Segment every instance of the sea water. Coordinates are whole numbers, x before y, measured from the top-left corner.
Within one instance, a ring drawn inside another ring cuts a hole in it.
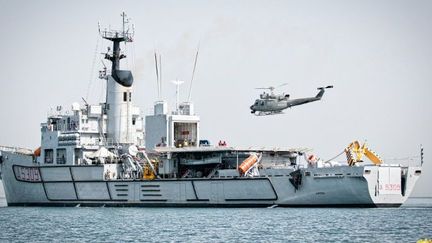
[[[414,242],[422,238],[432,238],[432,208],[361,208],[357,209],[347,208],[194,208],[99,208],[73,207],[65,208],[59,207],[1,207],[0,212],[0,241],[37,242],[342,242]]]

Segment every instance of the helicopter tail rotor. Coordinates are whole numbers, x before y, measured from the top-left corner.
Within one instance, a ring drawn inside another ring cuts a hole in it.
[[[320,99],[321,99],[324,94],[325,90],[326,89],[333,88],[333,85],[328,85],[330,86],[323,87],[319,87],[318,90],[320,90],[319,92],[315,97],[315,98]]]
[[[329,89],[335,87],[333,85],[328,85],[330,86],[321,87],[316,88],[319,90]]]

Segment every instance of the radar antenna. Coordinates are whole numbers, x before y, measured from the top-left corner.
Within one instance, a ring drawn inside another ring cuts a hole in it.
[[[158,96],[158,101],[161,101],[162,93],[162,70],[161,55],[156,52],[156,49],[154,52],[155,65],[156,77],[157,88]]]
[[[158,59],[156,51],[154,53],[155,63],[156,79],[157,84],[158,100],[162,99],[161,98],[161,92],[160,77],[158,65]]]
[[[191,99],[192,87],[195,73],[197,62],[199,51],[199,44],[198,46],[195,57],[193,69],[190,83],[188,98],[188,102],[190,102]]]

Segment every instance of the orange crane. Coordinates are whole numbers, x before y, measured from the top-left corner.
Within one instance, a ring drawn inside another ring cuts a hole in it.
[[[347,161],[350,166],[354,166],[356,164],[354,163],[363,162],[362,158],[365,156],[376,165],[382,164],[382,160],[375,152],[371,150],[367,147],[366,142],[361,145],[360,146],[360,142],[356,140],[348,145],[348,147],[344,150],[346,154],[347,158]]]

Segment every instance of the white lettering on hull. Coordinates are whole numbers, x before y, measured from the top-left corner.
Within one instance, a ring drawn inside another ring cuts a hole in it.
[[[17,179],[18,180],[22,181],[35,182],[41,182],[41,177],[39,171],[40,170],[36,167],[29,167],[15,166],[14,168],[14,172]]]

